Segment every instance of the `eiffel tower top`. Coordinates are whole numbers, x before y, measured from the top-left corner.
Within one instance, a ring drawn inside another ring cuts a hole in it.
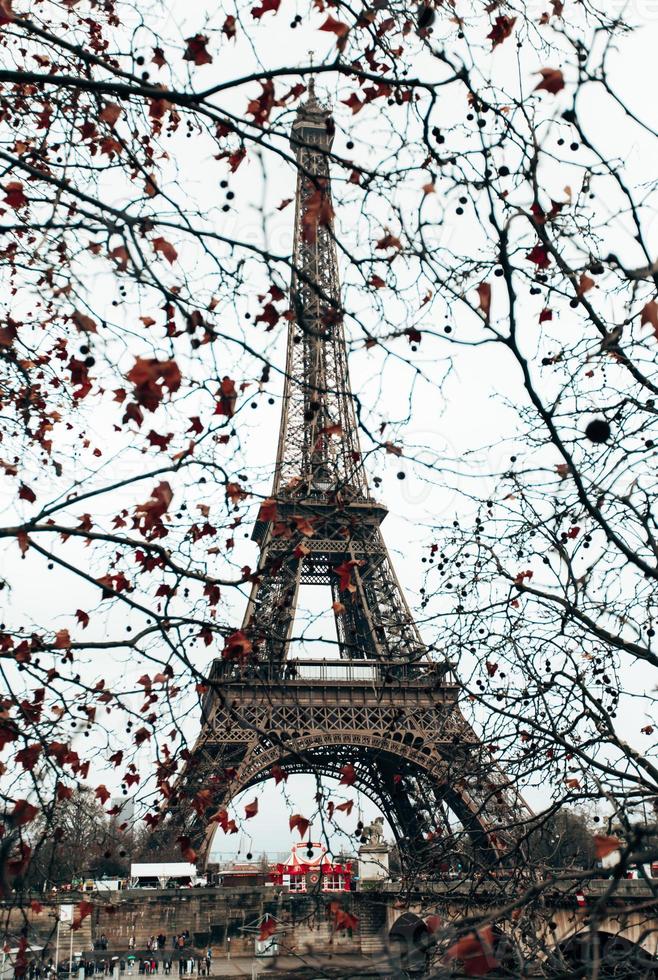
[[[317,96],[314,76],[310,76],[307,88],[307,98],[298,107],[296,119],[292,126],[291,141],[298,154],[301,145],[316,145],[325,152],[330,151],[333,142],[334,128],[330,105],[323,103]]]
[[[299,107],[291,132],[291,144],[295,151],[298,171],[291,285],[292,314],[288,331],[285,389],[273,490],[274,498],[310,499],[332,503],[342,500],[370,500],[358,437],[357,420],[348,371],[330,181],[330,153],[334,135],[334,126],[330,108],[319,101],[312,78],[308,86],[308,97]]]

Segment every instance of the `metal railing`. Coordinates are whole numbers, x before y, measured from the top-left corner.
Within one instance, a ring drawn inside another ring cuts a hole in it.
[[[388,684],[394,685],[419,683],[425,685],[434,684],[441,680],[445,683],[453,683],[452,664],[446,661],[442,663],[424,662],[420,663],[394,662],[385,663],[371,660],[303,660],[291,659],[281,663],[250,663],[243,665],[236,663],[215,661],[210,678],[210,682],[225,683],[299,683],[355,684],[359,685]]]

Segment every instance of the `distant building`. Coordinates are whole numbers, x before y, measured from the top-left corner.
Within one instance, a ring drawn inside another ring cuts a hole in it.
[[[273,877],[274,883],[287,887],[292,891],[303,892],[315,890],[328,891],[350,891],[352,886],[352,863],[344,860],[340,863],[335,863],[328,859],[326,846],[318,843],[306,842],[293,844],[290,856],[286,862],[278,864]]]
[[[352,890],[353,865],[350,860],[343,857],[337,862],[332,862],[327,855],[327,847],[318,843],[303,842],[293,845],[290,853],[282,860],[271,862],[265,867],[264,862],[254,863],[223,862],[219,865],[208,865],[211,880],[221,887],[261,887],[278,885],[296,892],[303,892],[316,890],[331,892]]]

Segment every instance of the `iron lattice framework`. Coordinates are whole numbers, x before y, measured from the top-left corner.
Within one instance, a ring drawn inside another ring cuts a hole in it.
[[[380,530],[387,509],[371,498],[362,460],[343,329],[329,172],[333,125],[329,111],[317,101],[312,83],[308,99],[299,109],[290,137],[298,163],[292,289],[293,318],[288,331],[285,391],[272,496],[262,508],[253,534],[260,547],[260,560],[240,633],[240,656],[215,660],[210,672],[201,733],[167,806],[173,819],[206,860],[217,823],[225,819],[225,805],[240,792],[270,776],[273,768],[338,777],[348,764],[354,767],[354,785],[376,801],[407,853],[437,825],[451,826],[451,810],[483,851],[494,855],[507,847],[524,808],[458,709],[459,689],[449,664],[429,657],[397,579]],[[299,588],[303,582],[331,586],[340,657],[332,661],[297,661],[288,657]]]

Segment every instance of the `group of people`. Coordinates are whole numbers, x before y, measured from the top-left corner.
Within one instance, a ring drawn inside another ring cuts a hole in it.
[[[31,980],[39,980],[43,977],[47,978],[54,975],[54,967],[52,958],[46,962],[34,960],[30,961],[29,964],[25,964],[23,972],[15,971],[16,975],[28,978]]]
[[[209,977],[211,972],[212,952],[209,947],[204,957],[190,955],[184,956],[179,956],[177,960],[179,976],[188,976]],[[134,964],[136,964],[139,975],[157,974],[161,966],[163,975],[171,975],[173,967],[173,956],[166,956],[160,961],[154,956],[142,958],[136,961],[131,956],[128,960],[128,974],[132,973]],[[125,964],[122,958],[119,965],[120,972],[124,974]]]
[[[146,943],[146,947],[149,952],[154,952],[165,949],[167,945],[167,937],[163,932],[155,936],[151,936]],[[189,930],[185,930],[181,933],[172,935],[171,940],[171,948],[176,951],[184,949],[189,943],[190,934]],[[135,936],[133,934],[129,939],[128,944],[129,950],[134,950],[136,946]]]
[[[146,945],[149,955],[137,958],[130,955],[125,959],[121,958],[119,962],[119,971],[121,975],[127,972],[130,976],[135,969],[140,976],[161,973],[168,975],[175,971],[174,960],[175,954],[177,953],[178,976],[189,976],[208,977],[211,973],[212,950],[209,946],[204,957],[191,955],[182,955],[182,951],[189,945],[190,939],[189,929],[179,933],[171,936],[171,953],[165,953],[163,957],[159,958],[155,954],[166,949],[168,945],[166,935],[161,933],[148,939]],[[135,949],[135,937],[131,936],[129,943],[129,950]]]
[[[171,937],[171,951],[159,957],[154,954],[167,948],[167,936],[162,933],[149,939],[146,944],[149,955],[136,957],[130,951],[135,949],[135,937],[131,936],[128,944],[130,952],[126,955],[100,958],[91,958],[88,953],[86,958],[77,959],[71,964],[62,959],[56,968],[52,959],[17,962],[14,972],[16,980],[55,980],[58,974],[72,974],[80,980],[99,975],[117,977],[117,972],[122,979],[137,974],[142,976],[161,973],[167,976],[176,971],[174,960],[177,959],[178,977],[209,977],[211,973],[212,949],[208,947],[204,957],[182,952],[189,945],[190,933],[186,930]],[[94,945],[95,949],[108,949],[108,939],[104,934]]]
[[[200,977],[205,977],[210,976],[211,960],[211,952],[209,948],[205,958],[189,956],[190,957],[179,957],[178,962],[178,966],[179,976],[191,976],[196,975]]]
[[[101,974],[107,976],[113,973],[113,963],[111,959],[107,958],[96,960],[89,959],[87,960],[81,960],[78,964],[78,971],[84,969],[84,977],[90,977],[96,974]],[[103,948],[107,949],[107,944]],[[75,971],[75,963],[74,968]]]
[[[53,959],[46,960],[33,960],[28,963],[17,962],[14,972],[15,977],[19,980],[55,980],[58,974],[72,974],[81,977],[89,977],[100,974],[106,976],[113,974],[115,965],[111,959],[86,959],[74,960],[72,964],[65,960],[61,961],[56,968]],[[126,963],[122,963],[121,970],[123,971]]]

